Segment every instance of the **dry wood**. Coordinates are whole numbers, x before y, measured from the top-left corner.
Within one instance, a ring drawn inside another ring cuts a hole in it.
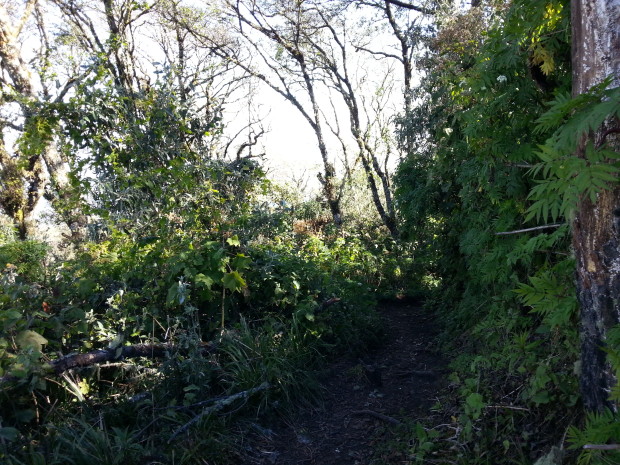
[[[263,382],[261,385],[232,395],[219,400],[213,405],[204,409],[197,415],[174,432],[168,441],[170,443],[180,434],[187,430],[191,426],[204,417],[212,414],[220,410],[238,400],[247,398],[256,393],[270,388],[269,382]]]
[[[557,228],[561,226],[566,223],[557,223],[555,224],[546,225],[511,231],[501,232],[494,233],[496,234],[494,235],[509,235],[516,234],[533,231],[546,229]]]
[[[169,353],[178,349],[172,344],[136,344],[134,345],[124,346],[93,351],[85,354],[73,354],[62,357],[47,364],[51,369],[57,375],[74,368],[85,367],[100,363],[131,358],[145,357],[146,358],[163,358]],[[202,353],[212,353],[216,348],[215,343],[204,343],[201,348]]]
[[[170,352],[177,351],[185,352],[172,344],[137,344],[121,347],[96,350],[87,353],[79,354],[70,354],[50,362],[43,366],[43,369],[49,373],[56,375],[60,375],[71,369],[82,368],[98,364],[132,358],[144,357],[145,358],[165,358]],[[203,354],[211,353],[217,350],[217,345],[212,342],[207,342],[202,344],[200,351]],[[15,376],[7,375],[0,378],[0,384],[18,380]]]
[[[408,371],[399,372],[394,374],[395,377],[404,378],[413,376],[426,377],[435,379],[435,378],[439,377],[439,372],[435,371],[427,370],[406,370]]]
[[[620,444],[602,444],[598,445],[592,444],[588,444],[583,446],[583,449],[600,450],[620,450]]]

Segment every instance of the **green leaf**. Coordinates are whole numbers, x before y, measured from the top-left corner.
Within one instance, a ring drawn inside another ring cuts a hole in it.
[[[78,291],[80,296],[85,297],[90,297],[96,287],[96,282],[90,279],[80,279],[78,282]]]
[[[532,396],[531,400],[538,405],[542,404],[546,404],[550,402],[551,400],[549,391],[545,390],[543,390],[536,393],[536,394]]]
[[[16,428],[10,427],[1,427],[0,430],[0,439],[8,441],[12,441],[16,440],[19,434],[19,432]]]
[[[197,286],[205,287],[206,288],[210,290],[213,284],[214,284],[214,280],[210,277],[202,273],[199,273],[195,275],[194,280]]]
[[[16,338],[17,345],[22,349],[32,349],[38,352],[42,352],[42,346],[48,343],[47,339],[42,336],[36,332],[29,330],[24,330],[17,335]]]
[[[242,289],[246,284],[242,277],[237,271],[234,271],[229,273],[225,273],[222,279],[224,286],[228,289],[232,291],[238,291]]]
[[[486,405],[481,394],[477,393],[471,393],[466,399],[466,412],[471,415],[473,419],[478,419],[482,410]]]
[[[20,410],[16,412],[15,417],[19,422],[23,423],[27,423],[34,419],[36,415],[35,411],[31,409],[23,409],[25,410]]]
[[[249,257],[248,257],[243,254],[237,254],[237,256],[233,259],[231,263],[232,267],[236,268],[237,269],[244,269],[248,268],[252,261],[253,260]]]
[[[139,238],[138,241],[138,246],[141,247],[154,243],[161,238],[158,236],[144,236],[146,237]]]
[[[231,246],[240,246],[240,242],[238,237],[236,234],[225,241]]]
[[[167,306],[173,306],[176,304],[178,294],[179,286],[177,282],[176,282],[170,286],[167,293],[166,302]]]

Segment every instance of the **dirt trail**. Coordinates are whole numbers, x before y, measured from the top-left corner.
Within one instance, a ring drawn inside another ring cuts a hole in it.
[[[330,375],[324,383],[327,393],[324,410],[304,412],[268,434],[262,435],[254,448],[256,455],[248,464],[257,465],[370,465],[396,463],[405,463],[403,455],[386,444],[394,437],[392,429],[402,427],[397,424],[415,421],[418,416],[427,414],[442,383],[442,373],[446,365],[434,351],[434,340],[437,333],[431,315],[418,305],[397,302],[381,304],[379,310],[385,324],[385,342],[381,347],[362,357],[335,361],[331,366]]]

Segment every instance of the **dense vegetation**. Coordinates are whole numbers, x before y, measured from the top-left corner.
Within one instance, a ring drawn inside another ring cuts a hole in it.
[[[459,404],[452,407],[453,417],[447,429],[431,429],[433,446],[429,445],[429,431],[421,431],[417,449],[421,458],[437,453],[437,444],[448,462],[455,453],[436,438],[454,441],[466,463],[529,463],[545,455],[544,464],[575,460],[578,454],[560,450],[617,439],[618,422],[609,410],[590,416],[585,431],[578,430],[582,424],[579,384],[580,363],[579,318],[574,279],[575,261],[570,249],[570,224],[580,196],[593,197],[617,181],[617,155],[601,144],[584,160],[566,155],[575,152],[580,135],[597,128],[608,114],[618,114],[617,91],[603,91],[607,83],[580,99],[571,100],[571,47],[569,2],[514,1],[509,5],[490,1],[483,16],[476,8],[446,19],[432,40],[428,74],[417,92],[421,104],[401,122],[403,138],[410,131],[423,141],[423,149],[410,153],[400,166],[397,178],[401,212],[408,238],[414,241],[428,272],[440,282],[434,303],[445,326],[447,346],[455,350],[452,381]],[[579,456],[580,463],[613,463],[619,456],[587,451]],[[617,349],[609,338],[610,354]]]
[[[613,138],[620,113],[620,94],[611,77],[582,95],[572,96],[570,7],[568,0],[487,0],[462,10],[448,2],[259,2],[248,9],[243,2],[222,2],[221,10],[184,7],[182,2],[100,2],[110,33],[104,41],[87,5],[55,0],[44,5],[57,8],[66,24],[33,62],[43,90],[38,95],[11,59],[11,40],[6,39],[2,65],[12,82],[2,79],[4,108],[22,113],[3,127],[18,134],[13,158],[4,139],[0,203],[7,219],[0,231],[0,458],[7,464],[244,463],[246,431],[259,430],[286,413],[321,401],[320,372],[333,357],[360,354],[381,343],[383,335],[375,308],[378,299],[415,294],[434,310],[443,330],[439,346],[452,361],[449,385],[428,417],[401,431],[391,447],[403,449],[411,463],[500,464],[616,463],[619,450],[580,449],[587,444],[620,443],[617,387],[611,390],[607,408],[587,412],[582,396],[578,302],[571,225],[584,198],[594,202],[605,192],[617,192],[618,157]],[[242,142],[227,138],[224,110],[247,81],[262,82],[294,104],[314,130],[323,162],[320,192],[310,199],[291,186],[272,182],[252,150],[263,131],[252,121]],[[393,60],[405,70],[399,114],[382,114],[389,85],[385,78],[369,99],[350,68],[349,50]],[[150,15],[170,40],[161,42],[168,62],[155,64],[147,83],[132,41],[141,17]],[[350,138],[343,133],[315,93],[330,87],[344,104]],[[58,238],[37,234],[36,206],[47,199]],[[605,350],[614,373],[620,373],[620,332],[616,326],[607,333]],[[366,37],[389,31],[401,54],[373,49]],[[12,31],[5,19],[20,12],[12,2],[2,3],[0,31]],[[36,26],[42,32],[44,2],[26,2]],[[323,140],[329,130],[342,147],[342,164]],[[351,42],[344,16],[351,15],[362,33]],[[581,140],[605,124],[612,129],[586,144]],[[396,173],[390,177],[389,154],[401,153]],[[250,55],[264,58],[263,68],[248,66]],[[412,62],[418,63],[419,85],[411,83]],[[76,70],[63,86],[61,66]],[[348,143],[357,151],[355,161],[348,157]],[[383,28],[371,28],[378,14]]]

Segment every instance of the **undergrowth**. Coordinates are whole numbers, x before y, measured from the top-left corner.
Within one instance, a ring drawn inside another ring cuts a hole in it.
[[[0,456],[6,464],[185,463],[239,463],[251,451],[243,436],[234,433],[240,424],[251,430],[299,408],[319,405],[322,394],[318,377],[327,359],[345,354],[361,354],[381,341],[381,326],[374,310],[377,294],[402,292],[390,282],[394,269],[409,266],[402,247],[387,239],[383,247],[351,230],[329,230],[298,234],[291,228],[290,217],[270,211],[271,221],[250,228],[243,224],[236,234],[228,230],[221,241],[206,240],[198,231],[177,230],[174,234],[154,234],[145,241],[137,241],[122,231],[110,229],[104,239],[85,243],[72,259],[58,262],[41,258],[47,253],[43,244],[7,243],[1,252],[15,258],[3,273],[2,315],[4,348],[0,360],[4,376],[1,401]],[[70,370],[55,377],[45,363],[54,353],[88,352],[96,349],[117,350],[130,344],[169,344],[164,358],[118,359]]]
[[[581,400],[579,318],[569,226],[579,198],[593,198],[617,184],[617,154],[604,144],[589,145],[583,158],[574,156],[577,140],[617,114],[617,90],[606,90],[606,82],[575,99],[570,98],[570,9],[567,1],[536,2],[523,0],[508,3],[487,1],[468,11],[453,13],[437,23],[437,31],[429,37],[428,68],[416,95],[423,102],[401,121],[402,138],[419,138],[427,142],[413,149],[398,169],[397,191],[407,238],[414,243],[420,260],[416,263],[436,286],[426,303],[436,311],[445,331],[440,344],[451,360],[450,389],[442,395],[434,415],[403,435],[411,463],[505,464],[613,463],[615,452],[581,448],[587,444],[617,443],[617,415],[607,412],[586,416]],[[612,331],[606,351],[613,368],[620,366]],[[460,30],[474,22],[482,33],[468,43]]]

